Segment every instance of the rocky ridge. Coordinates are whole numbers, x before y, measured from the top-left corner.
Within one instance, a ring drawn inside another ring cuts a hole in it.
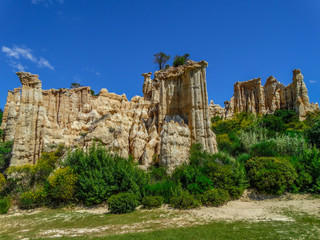
[[[69,147],[78,146],[87,149],[95,140],[101,143],[107,148],[123,157],[131,155],[143,166],[147,167],[157,162],[162,166],[166,166],[170,170],[188,160],[190,146],[194,143],[201,143],[206,150],[213,153],[217,151],[215,136],[210,129],[210,123],[206,81],[206,72],[207,62],[203,61],[199,62],[188,61],[185,65],[175,68],[171,67],[165,71],[155,72],[153,80],[150,73],[142,74],[144,78],[143,91],[143,97],[135,96],[129,102],[125,94],[121,95],[109,93],[107,89],[102,89],[98,96],[91,96],[90,87],[83,87],[72,89],[58,89],[42,90],[42,83],[37,75],[24,72],[17,72],[23,87],[9,91],[5,108],[1,127],[5,132],[5,141],[14,141],[11,161],[10,165],[35,164],[41,153],[59,144],[63,144]]]

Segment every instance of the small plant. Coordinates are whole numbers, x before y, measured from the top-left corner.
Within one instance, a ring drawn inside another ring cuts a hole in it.
[[[197,208],[200,204],[198,200],[192,195],[187,191],[185,189],[183,192],[183,190],[180,192],[175,194],[170,200],[170,204],[173,208],[182,209],[190,209]]]
[[[109,133],[114,133],[116,130],[114,127],[109,127]]]
[[[111,213],[116,214],[120,214],[133,212],[138,205],[138,202],[136,197],[135,194],[131,193],[120,193],[116,195],[112,195],[107,201],[108,207]]]
[[[80,135],[82,137],[88,136],[86,135],[89,133],[85,132],[80,132],[79,136]]]
[[[142,199],[142,203],[143,207],[144,208],[148,209],[157,208],[161,207],[164,201],[164,198],[161,196],[148,196],[150,197],[145,197]]]
[[[5,197],[1,199],[0,200],[0,214],[6,214],[10,208],[11,206],[11,199],[9,197]]]
[[[206,206],[213,206],[215,207],[223,205],[229,200],[229,195],[228,191],[221,189],[211,189],[202,194],[201,199],[202,204]]]
[[[189,56],[191,56],[187,53],[182,56],[177,55],[174,57],[173,66],[176,67],[183,65],[189,60]]]

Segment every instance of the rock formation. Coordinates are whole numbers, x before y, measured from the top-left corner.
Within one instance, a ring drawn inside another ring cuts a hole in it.
[[[258,78],[243,82],[238,82],[234,84],[234,94],[230,101],[225,101],[225,107],[223,108],[219,105],[217,105],[212,102],[209,107],[210,109],[210,116],[220,116],[224,118],[231,118],[235,113],[246,112],[250,112],[256,114],[267,114],[274,113],[274,111],[278,109],[295,110],[299,115],[300,120],[304,120],[307,113],[320,111],[318,103],[311,103],[310,105],[307,88],[303,80],[304,77],[299,69],[295,69],[293,72],[293,76],[292,83],[286,86],[279,82],[272,76],[268,78],[264,86],[261,85],[261,79]]]
[[[148,166],[158,161],[160,165],[165,166],[170,170],[188,160],[189,149],[192,143],[201,143],[206,150],[213,153],[217,151],[215,136],[210,129],[209,112],[206,83],[206,69],[207,65],[206,61],[197,62],[189,61],[185,65],[156,72],[152,81],[150,73],[144,74],[143,97],[137,96],[128,101],[125,94],[121,95],[110,93],[106,89],[102,89],[98,96],[91,96],[90,87],[83,87],[72,89],[57,89],[43,90],[38,75],[22,72],[17,72],[23,87],[9,91],[1,128],[5,130],[5,141],[9,140],[14,142],[11,161],[10,165],[34,164],[43,152],[59,144],[63,144],[69,147],[78,146],[85,148],[89,147],[94,141],[98,141],[114,152],[124,157],[131,155],[143,166]]]

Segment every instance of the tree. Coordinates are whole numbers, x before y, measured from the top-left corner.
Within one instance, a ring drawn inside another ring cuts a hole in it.
[[[163,69],[167,62],[168,61],[169,61],[171,57],[170,55],[166,55],[166,54],[162,52],[158,52],[160,53],[154,54],[154,63],[158,64],[159,66],[159,70]]]
[[[174,57],[173,66],[175,67],[179,67],[177,66],[183,65],[189,60],[189,56],[191,56],[187,53],[182,56],[177,55]]]
[[[81,87],[82,86],[78,83],[71,83],[70,89],[71,88],[72,89]]]
[[[2,123],[3,114],[3,111],[0,107],[0,127]]]

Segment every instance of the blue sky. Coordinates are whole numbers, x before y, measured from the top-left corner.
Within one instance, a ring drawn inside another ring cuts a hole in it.
[[[227,0],[223,1],[219,0],[178,0],[147,1],[111,0],[0,0],[0,82],[0,108],[4,108],[8,90],[21,86],[15,71],[22,70],[39,74],[44,89],[69,87],[71,82],[77,82],[82,85],[91,86],[97,93],[102,87],[118,94],[126,93],[129,100],[135,95],[142,95],[143,78],[140,73],[158,70],[153,61],[153,55],[160,51],[172,55],[189,53],[191,59],[197,61],[205,59],[209,64],[207,71],[207,84],[209,98],[220,104],[230,99],[233,93],[233,84],[237,81],[244,81],[261,76],[263,84],[271,74],[284,84],[291,83],[293,68],[300,68],[305,78],[311,102],[319,102],[320,74],[320,0],[314,0]]]

